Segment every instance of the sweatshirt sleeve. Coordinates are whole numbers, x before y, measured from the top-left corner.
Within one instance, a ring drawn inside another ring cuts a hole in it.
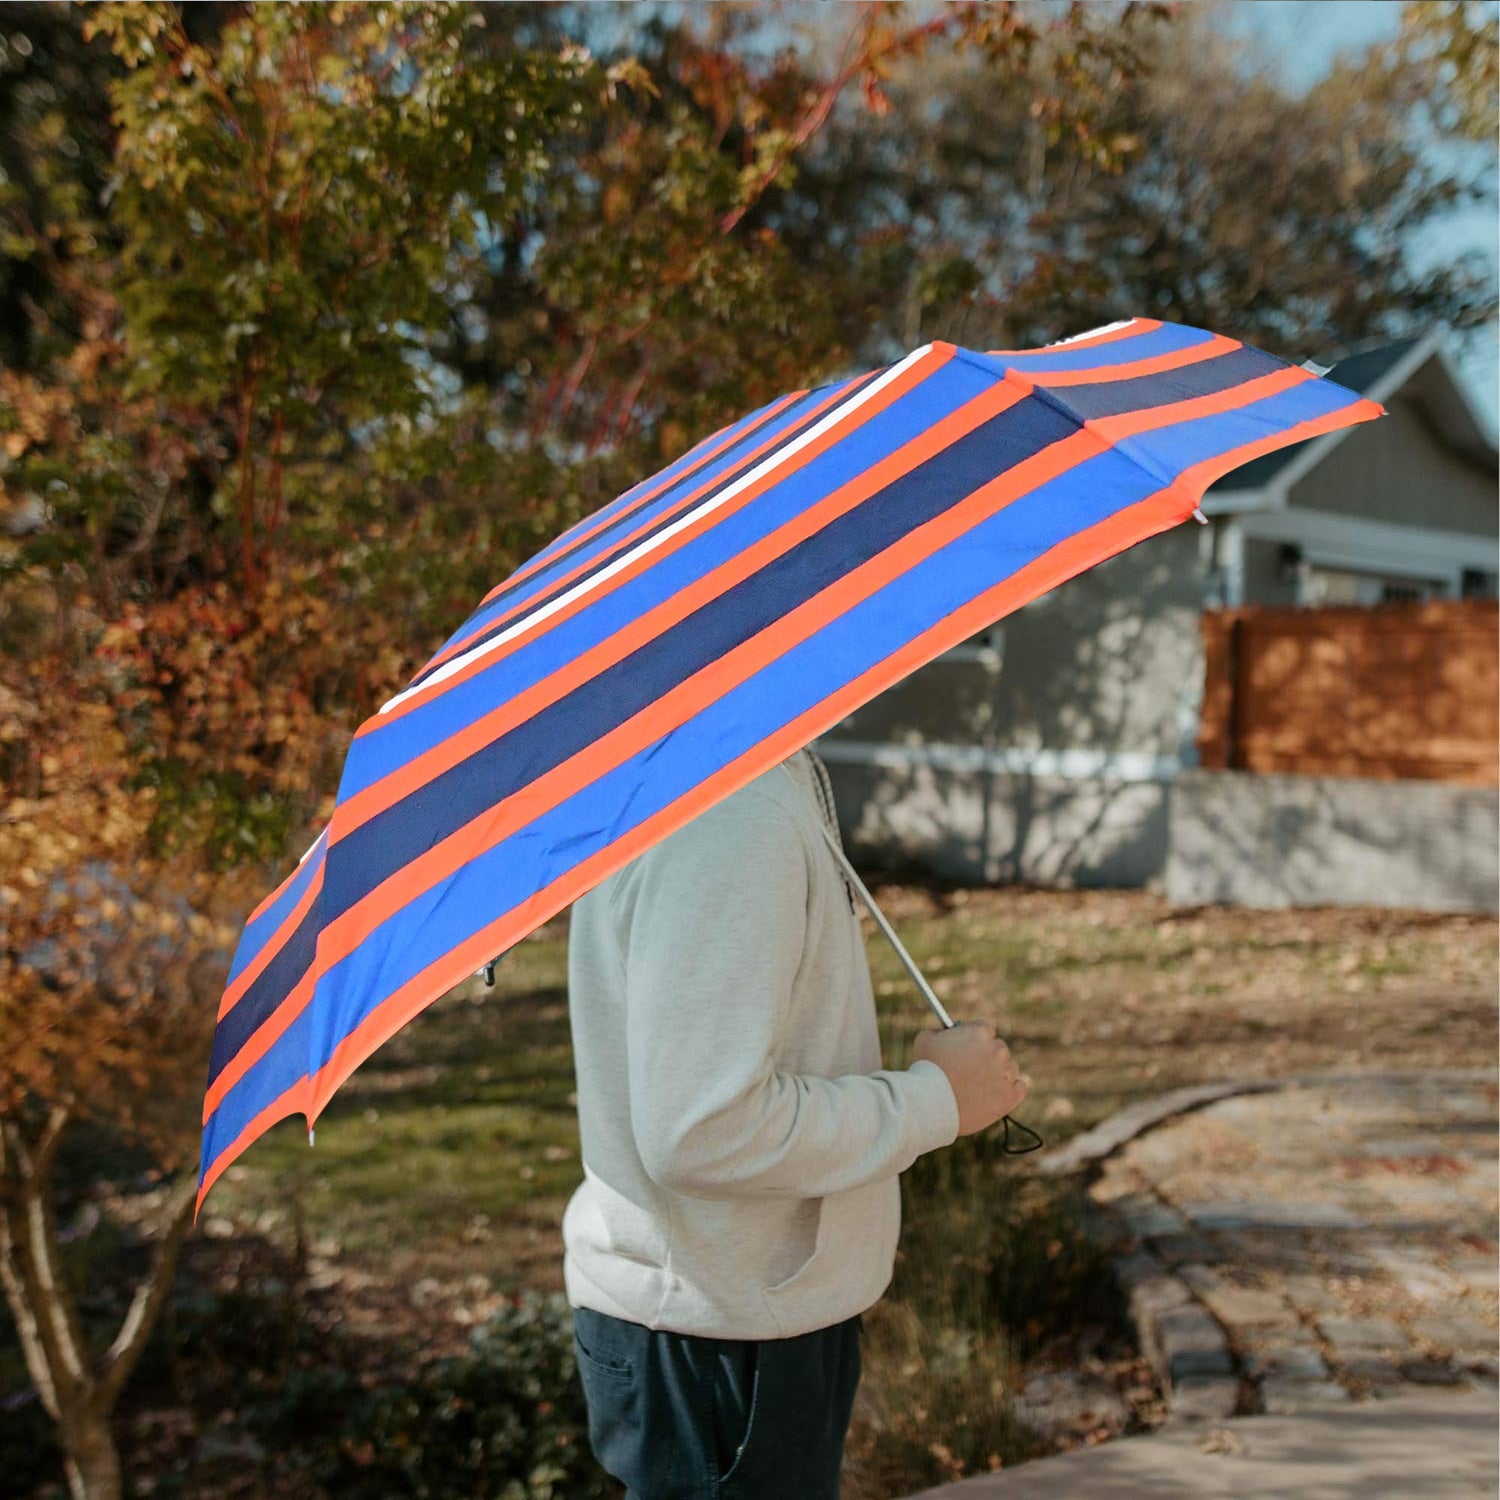
[[[896,1175],[922,1154],[956,1139],[957,1104],[945,1073],[929,1060],[902,1069],[824,1079],[781,1070],[773,1065],[804,943],[809,873],[807,846],[787,811],[772,799],[748,790],[716,805],[639,858],[614,893],[614,911],[625,968],[627,1066],[632,1126],[640,1159],[651,1178],[673,1192],[705,1198],[830,1195]]]

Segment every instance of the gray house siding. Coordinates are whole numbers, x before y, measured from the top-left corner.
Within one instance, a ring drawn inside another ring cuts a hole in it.
[[[999,624],[990,656],[968,648],[932,663],[849,717],[818,744],[832,768],[849,844],[872,865],[918,865],[953,879],[1033,881],[1050,884],[1139,884],[1160,872],[1165,855],[1166,789],[1192,725],[1201,666],[1198,622],[1204,590],[1204,532],[1187,525],[1146,542],[1055,590]]]
[[[1445,445],[1422,409],[1403,396],[1389,401],[1386,418],[1352,431],[1328,461],[1319,465],[1291,487],[1290,498],[1293,507],[1357,516],[1361,519],[1495,537],[1500,531],[1500,509],[1496,503],[1496,471]]]

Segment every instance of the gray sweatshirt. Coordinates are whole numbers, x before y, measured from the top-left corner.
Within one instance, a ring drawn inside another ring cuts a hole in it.
[[[627,865],[574,904],[569,937],[569,1006],[577,1075],[584,1178],[563,1216],[565,1282],[570,1302],[653,1328],[724,1338],[787,1338],[841,1321],[878,1301],[891,1277],[901,1215],[897,1176],[921,1154],[955,1140],[959,1113],[945,1073],[928,1060],[901,1071],[883,1071],[864,939],[841,872],[819,831],[822,814],[811,751],[803,751],[745,786]]]

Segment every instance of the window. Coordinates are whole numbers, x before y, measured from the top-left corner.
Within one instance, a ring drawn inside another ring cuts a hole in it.
[[[1376,573],[1316,566],[1307,568],[1306,603],[1312,605],[1360,604],[1367,605],[1443,598],[1448,596],[1448,583],[1444,580],[1393,576]]]

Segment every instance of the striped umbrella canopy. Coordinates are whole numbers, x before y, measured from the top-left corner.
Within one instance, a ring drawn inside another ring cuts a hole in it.
[[[309,1128],[348,1074],[412,1017],[642,851],[807,744],[892,684],[998,619],[1100,561],[1192,516],[1208,483],[1259,454],[1383,414],[1381,407],[1311,372],[1209,331],[1137,317],[1039,350],[978,352],[935,342],[882,369],[784,397],[725,428],[562,535],[491,592],[410,684],[363,725],[349,749],[332,819],[295,870],[248,919],[220,1006],[205,1102],[199,1201],[227,1165],[278,1119],[303,1113]]]

